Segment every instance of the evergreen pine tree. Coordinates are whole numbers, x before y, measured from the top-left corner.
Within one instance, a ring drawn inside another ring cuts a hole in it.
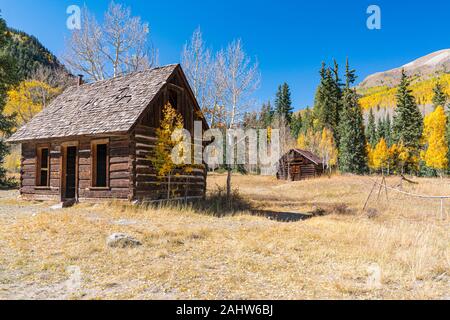
[[[339,145],[339,130],[338,130],[340,119],[340,115],[342,111],[342,89],[343,85],[339,76],[339,66],[335,59],[334,61],[334,69],[333,67],[334,82],[332,83],[333,87],[333,97],[334,109],[333,107],[334,113],[334,127],[333,129],[334,141],[338,141],[337,146]]]
[[[289,85],[287,83],[283,83],[285,84],[279,86],[276,95],[275,109],[278,116],[284,116],[285,119],[290,123],[292,119],[293,110]]]
[[[11,132],[14,126],[14,120],[16,116],[15,114],[8,116],[3,115],[3,111],[6,101],[7,90],[12,85],[18,81],[17,76],[17,71],[15,67],[15,60],[4,52],[0,52],[0,132],[2,136],[8,136]],[[0,185],[5,183],[6,172],[2,166],[5,155],[10,151],[3,139],[0,139]],[[5,21],[0,16],[0,48],[3,48],[9,39],[10,35],[7,29]]]
[[[347,58],[346,69],[346,85],[343,93],[342,102],[342,111],[339,129],[340,137],[339,162],[339,167],[342,172],[346,172],[358,174],[364,174],[367,170],[367,159],[366,138],[364,134],[364,128],[362,111],[358,101],[358,96],[355,90],[350,87],[354,82],[356,80],[355,71],[349,68],[348,60]]]
[[[294,138],[297,139],[301,131],[302,127],[302,116],[300,112],[297,113],[292,116],[291,125],[291,133]]]
[[[323,123],[325,122],[324,115],[324,94],[326,82],[326,66],[324,62],[322,62],[322,65],[319,73],[320,75],[320,82],[316,90],[313,109],[314,115],[315,117],[318,121],[320,127],[323,127]]]
[[[326,128],[332,131],[335,141],[339,142],[339,129],[338,127],[340,115],[339,115],[342,109],[341,99],[342,101],[342,84],[339,75],[339,69],[338,64],[334,61],[334,69],[327,68],[323,62],[320,72],[320,76],[321,78],[320,83],[316,92],[314,110],[315,117],[318,121],[318,129],[321,130]]]
[[[259,124],[261,128],[266,128],[270,126],[272,122],[273,118],[274,111],[273,111],[270,100],[266,103],[263,103],[259,116]]]
[[[314,126],[314,115],[310,107],[308,106],[307,106],[303,113],[302,120],[302,124],[301,133],[305,133],[309,130],[312,130]]]
[[[401,82],[398,88],[397,97],[396,95],[397,103],[393,123],[393,143],[402,143],[407,148],[409,155],[405,169],[411,171],[415,170],[419,157],[420,140],[422,136],[423,126],[423,122],[422,115],[417,105],[414,97],[409,89],[410,81],[404,70],[402,70]]]
[[[384,137],[386,142],[389,147],[392,145],[392,141],[391,126],[391,119],[389,114],[387,114],[384,123]]]
[[[439,106],[442,106],[444,109],[446,105],[448,100],[448,95],[444,92],[442,84],[438,81],[433,89],[433,91],[434,95],[432,99],[433,105],[435,108]]]
[[[369,143],[372,147],[375,147],[379,139],[379,137],[377,135],[377,130],[375,120],[375,118],[372,107],[369,112],[368,122],[366,131],[366,135]]]

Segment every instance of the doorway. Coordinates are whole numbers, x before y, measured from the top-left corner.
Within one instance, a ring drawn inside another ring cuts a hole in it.
[[[77,165],[77,146],[67,146],[65,152],[65,159],[64,168],[65,173],[64,180],[63,197],[65,200],[70,199],[76,199],[76,195]]]

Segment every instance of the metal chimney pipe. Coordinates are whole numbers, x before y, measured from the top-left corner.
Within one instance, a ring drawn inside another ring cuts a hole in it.
[[[83,75],[79,74],[78,76],[78,80],[77,85],[80,86],[83,84]]]

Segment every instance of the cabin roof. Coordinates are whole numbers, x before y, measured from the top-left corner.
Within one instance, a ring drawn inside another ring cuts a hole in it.
[[[322,159],[316,155],[309,151],[304,150],[300,149],[294,149],[292,150],[300,154],[311,161],[317,165],[319,165],[323,163]]]
[[[179,65],[175,64],[155,68],[110,79],[82,85],[69,87],[41,112],[9,138],[7,142],[19,142],[31,140],[80,136],[81,135],[96,135],[100,134],[128,132]]]

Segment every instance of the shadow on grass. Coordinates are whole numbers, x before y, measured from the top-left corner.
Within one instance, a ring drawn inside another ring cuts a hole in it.
[[[252,215],[264,217],[270,220],[272,220],[280,222],[294,222],[306,220],[311,218],[315,216],[312,214],[299,213],[291,212],[284,212],[265,210],[254,210],[250,212]]]
[[[246,199],[240,195],[238,189],[233,190],[230,197],[228,199],[226,191],[223,187],[218,186],[216,190],[210,192],[204,200],[197,201],[193,203],[193,208],[197,211],[214,216],[221,217],[233,215],[239,212],[250,211],[252,210],[252,204]]]
[[[264,217],[270,220],[281,222],[293,222],[305,220],[314,217],[316,213],[307,213],[289,212],[266,210],[259,208],[255,208],[249,200],[240,195],[238,189],[233,190],[230,198],[227,197],[226,191],[218,185],[217,189],[209,193],[205,200],[195,202],[193,205],[194,210],[200,213],[220,217],[232,216],[236,214],[247,213],[253,216]]]

